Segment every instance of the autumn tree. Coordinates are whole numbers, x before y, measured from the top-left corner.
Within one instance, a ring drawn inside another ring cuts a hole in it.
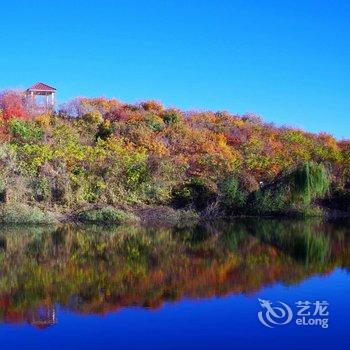
[[[2,120],[8,120],[13,118],[22,119],[27,119],[29,116],[26,106],[24,97],[22,91],[12,90],[7,90],[0,93],[0,116]]]

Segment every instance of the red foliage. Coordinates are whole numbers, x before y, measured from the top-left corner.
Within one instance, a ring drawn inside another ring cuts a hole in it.
[[[105,114],[105,119],[112,121],[122,121],[124,122],[128,120],[129,118],[128,113],[122,108],[117,108],[110,111]]]
[[[18,91],[12,90],[8,90],[0,93],[0,117],[4,120],[8,120],[14,118],[26,119],[30,117],[26,108],[25,100],[22,93]]]

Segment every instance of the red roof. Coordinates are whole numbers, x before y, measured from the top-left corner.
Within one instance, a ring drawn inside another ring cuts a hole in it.
[[[39,82],[38,82],[26,90],[41,91],[52,91],[52,92],[56,91],[56,89],[43,83]]]

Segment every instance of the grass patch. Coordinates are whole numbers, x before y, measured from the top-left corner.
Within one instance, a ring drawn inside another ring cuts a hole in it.
[[[17,224],[52,224],[58,222],[54,214],[50,212],[44,211],[37,207],[30,206],[26,204],[20,203],[11,204],[13,203],[0,206],[0,223]]]

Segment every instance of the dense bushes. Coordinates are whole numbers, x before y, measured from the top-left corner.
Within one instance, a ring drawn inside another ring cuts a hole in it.
[[[173,203],[175,207],[179,208],[183,208],[192,206],[199,211],[203,210],[216,200],[216,194],[213,190],[208,187],[200,180],[192,179],[190,182],[183,185],[178,188],[175,188],[172,193]]]
[[[314,163],[304,163],[299,166],[292,172],[284,176],[270,184],[261,188],[250,195],[248,206],[251,213],[268,214],[282,214],[296,212],[305,215],[318,213],[310,211],[310,206],[315,198],[321,198],[325,195],[329,188],[329,177],[323,165]]]
[[[231,211],[237,212],[241,212],[245,209],[247,198],[247,194],[240,182],[237,178],[232,176],[225,179],[220,185],[221,201],[225,208],[229,209]]]
[[[9,126],[10,132],[14,138],[15,138],[19,141],[26,142],[32,142],[39,141],[42,139],[43,135],[43,130],[32,122],[15,119],[13,119],[9,122]]]
[[[57,114],[30,115],[19,95],[6,92],[0,95],[0,143],[0,200],[10,202],[20,201],[26,204],[63,213],[72,212],[90,206],[107,207],[158,205],[172,205],[177,208],[195,209],[204,212],[209,207],[215,207],[229,215],[247,213],[270,214],[310,210],[317,199],[325,196],[330,183],[330,191],[340,191],[350,184],[349,142],[339,142],[329,135],[323,134],[317,135],[290,128],[280,128],[263,123],[259,117],[249,115],[241,117],[224,112],[182,112],[176,109],[168,109],[155,101],[146,101],[135,105],[125,104],[113,99],[98,98],[92,99],[78,98],[62,106]]]

